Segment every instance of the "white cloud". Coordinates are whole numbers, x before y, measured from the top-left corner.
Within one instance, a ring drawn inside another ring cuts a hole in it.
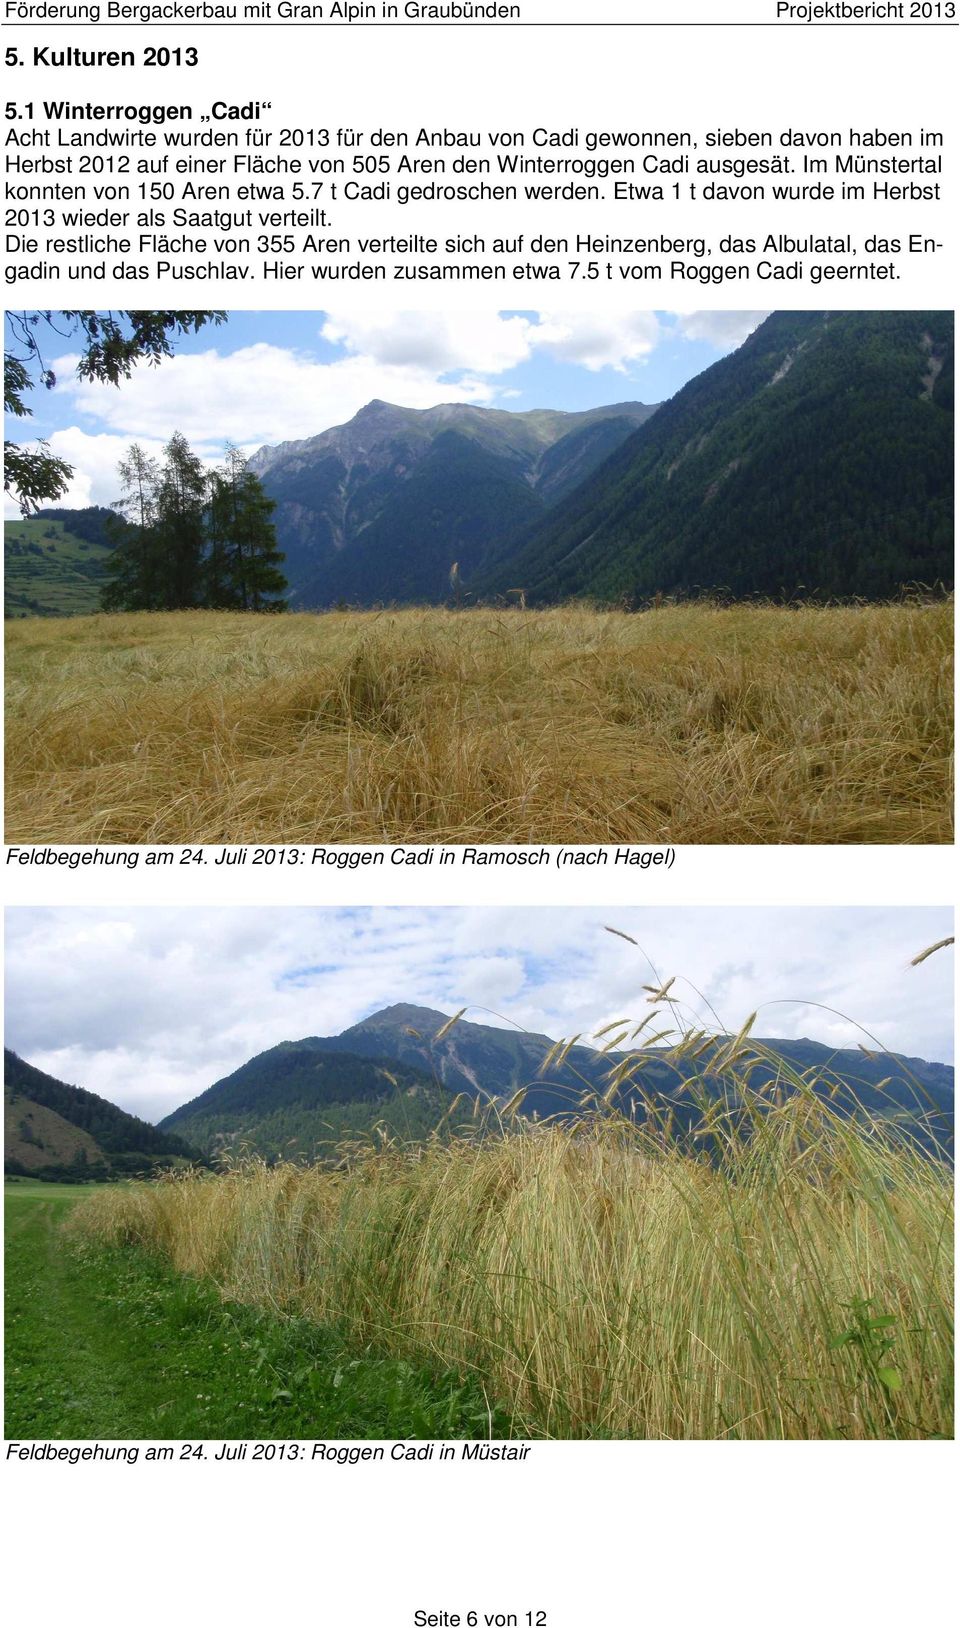
[[[655,312],[613,312],[608,313],[589,312],[541,314],[531,336],[532,344],[562,362],[576,364],[594,372],[607,368],[626,373],[629,364],[641,362],[653,352],[665,333]]]
[[[155,369],[139,367],[121,387],[66,377],[61,387],[80,416],[132,437],[166,439],[179,429],[195,447],[221,446],[225,439],[245,446],[307,437],[330,425],[346,421],[373,397],[380,396],[408,407],[427,407],[450,397],[452,387],[440,385],[435,370],[410,364],[382,363],[370,355],[357,355],[324,364],[302,353],[261,342],[223,355],[214,349],[198,354],[177,354]],[[483,402],[492,398],[493,386],[472,378],[454,392],[461,399]],[[61,376],[70,359],[61,359],[55,365]]]
[[[417,409],[455,400],[483,406],[516,398],[500,377],[538,355],[595,373],[606,370],[623,375],[643,364],[665,337],[677,332],[727,350],[743,341],[765,312],[696,312],[677,315],[675,327],[663,324],[654,312],[543,312],[530,316],[509,316],[493,311],[457,314],[341,311],[327,314],[320,334],[346,353],[330,363],[299,351],[261,341],[227,353],[212,347],[197,354],[177,353],[156,368],[142,364],[119,386],[76,378],[77,355],[65,355],[53,361],[58,393],[77,415],[77,423],[49,435],[50,450],[69,461],[75,472],[63,505],[110,504],[117,496],[116,464],[134,438],[156,451],[178,430],[206,463],[214,463],[228,439],[249,452],[261,445],[306,438],[348,420],[373,397]]]
[[[769,311],[696,311],[688,313],[678,313],[677,326],[685,339],[704,341],[723,351],[731,350],[739,346],[769,315]]]
[[[426,372],[439,376],[461,370],[484,375],[497,375],[527,360],[531,353],[531,335],[534,325],[524,316],[506,317],[492,310],[485,313],[383,312],[354,311],[329,314],[321,331],[322,337],[382,366]]]
[[[910,969],[909,956],[951,930],[949,911],[928,909],[585,909],[387,908],[374,910],[300,909],[126,910],[119,908],[8,909],[7,916],[7,1043],[38,1067],[100,1093],[146,1118],[160,1118],[254,1055],[284,1039],[336,1034],[380,1006],[403,1000],[452,1012],[462,1006],[481,1008],[466,1015],[557,1037],[591,1033],[607,1021],[648,1011],[642,985],[656,976],[676,975],[675,994],[688,1004],[690,1021],[710,1018],[699,993],[714,1007],[719,1025],[733,1030],[758,1006],[757,1034],[855,1046],[868,1032],[887,1048],[942,1061],[952,1056],[952,956],[948,951]],[[640,939],[642,951],[603,931],[608,923]]]
[[[440,375],[466,369],[475,374],[496,376],[542,352],[559,361],[597,371],[608,368],[620,371],[650,355],[664,334],[655,312],[579,312],[539,313],[535,318],[502,315],[494,312],[446,315],[418,312],[343,312],[329,315],[321,331],[323,337],[381,365],[431,369]]]
[[[159,457],[162,453],[165,441],[150,436],[101,433],[89,433],[76,426],[49,434],[46,450],[66,460],[73,471],[65,494],[50,503],[50,507],[83,508],[92,505],[111,507],[121,495],[121,484],[117,467],[129,451],[132,441],[136,439],[147,454]],[[194,448],[208,469],[222,460],[222,447],[194,444]],[[5,498],[4,511],[7,518],[20,518],[20,508],[9,498]],[[256,448],[249,446],[243,450],[250,452]]]
[[[120,387],[76,378],[76,357],[57,357],[53,366],[79,418],[79,430],[164,442],[178,429],[201,454],[214,455],[228,439],[246,448],[306,438],[331,425],[345,422],[370,400],[378,397],[410,408],[427,408],[452,399],[489,406],[501,394],[495,379],[539,352],[595,372],[607,367],[620,372],[650,354],[662,332],[655,314],[642,312],[604,316],[583,313],[540,316],[536,321],[493,313],[447,317],[416,313],[331,313],[323,327],[323,337],[345,348],[347,355],[326,364],[297,351],[261,342],[224,354],[215,349],[167,358],[159,368],[140,366]]]
[[[67,492],[53,503],[54,507],[82,508],[91,505],[109,506],[120,496],[120,483],[116,467],[127,453],[133,436],[104,433],[89,434],[76,426],[51,433],[48,439],[49,451],[67,461],[73,471]],[[160,454],[163,441],[140,437],[144,450],[151,454]],[[8,499],[4,511],[9,515],[19,514],[19,509]]]

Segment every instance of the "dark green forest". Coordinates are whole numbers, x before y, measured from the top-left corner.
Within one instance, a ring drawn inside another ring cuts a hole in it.
[[[320,1107],[293,1105],[271,1111],[200,1114],[190,1119],[190,1134],[197,1146],[208,1156],[222,1159],[258,1155],[270,1162],[277,1159],[304,1164],[335,1159],[352,1145],[379,1146],[383,1137],[400,1143],[425,1142],[435,1134],[445,1137],[473,1121],[471,1106],[460,1103],[450,1111],[452,1098],[440,1088],[409,1087],[403,1092],[353,1103],[342,1102]]]
[[[470,1104],[449,1114],[453,1096],[425,1073],[400,1062],[366,1058],[352,1053],[322,1050],[308,1043],[284,1043],[253,1059],[168,1118],[205,1153],[252,1151],[267,1157],[307,1160],[329,1157],[344,1139],[369,1137],[377,1125],[404,1140],[423,1140],[444,1122],[446,1130],[470,1117]]]
[[[504,461],[452,429],[437,437],[428,453],[370,523],[360,530],[352,546],[333,555],[318,574],[304,582],[304,604],[369,604],[372,597],[394,603],[439,603],[451,597],[450,572],[455,562],[466,579],[474,573],[492,543],[543,512],[543,504],[524,479]]]
[[[494,549],[523,532],[578,485],[656,408],[639,402],[618,403],[580,413],[543,410],[513,412],[454,403],[420,411],[373,400],[348,422],[307,440],[260,450],[251,462],[277,506],[276,524],[294,603],[299,607],[458,602],[458,591],[451,589],[451,566],[458,564],[460,584],[466,586]]]
[[[162,1164],[178,1159],[196,1160],[196,1150],[178,1135],[166,1132],[128,1113],[96,1094],[79,1087],[66,1084],[30,1065],[9,1049],[4,1050],[4,1081],[6,1090],[14,1096],[50,1109],[70,1124],[88,1133],[98,1145],[113,1176],[143,1174]]]
[[[524,539],[511,538],[498,563],[476,583],[479,593],[524,586],[529,600],[544,602],[585,595],[636,605],[657,594],[725,593],[733,596],[886,599],[910,584],[953,584],[953,316],[946,312],[790,312],[771,315],[741,348],[694,379],[621,446],[593,476]]]

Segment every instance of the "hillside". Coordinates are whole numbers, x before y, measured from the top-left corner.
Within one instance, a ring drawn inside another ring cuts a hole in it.
[[[105,580],[105,564],[113,549],[105,529],[107,520],[118,526],[124,524],[109,510],[94,508],[82,510],[45,510],[33,518],[4,522],[4,617],[85,615],[95,612],[100,608],[100,592]]]
[[[481,594],[522,586],[530,603],[586,595],[634,603],[659,593],[685,595],[704,590],[743,595],[888,598],[908,583],[953,583],[953,316],[947,312],[783,312],[770,316],[741,347],[690,382],[522,540],[506,538],[495,561],[476,584]]]
[[[333,1104],[355,1104],[351,1130],[373,1122],[360,1106],[373,1105],[377,1116],[384,1098],[384,1068],[390,1069],[398,1081],[391,1094],[416,1092],[425,1114],[459,1094],[500,1107],[521,1087],[526,1090],[521,1113],[542,1116],[578,1113],[583,1095],[608,1089],[612,1071],[624,1058],[622,1050],[603,1056],[590,1046],[573,1046],[560,1065],[543,1066],[554,1043],[547,1037],[460,1020],[438,1038],[449,1017],[435,1010],[400,1003],[382,1010],[333,1038],[312,1037],[271,1048],[167,1117],[163,1123],[210,1148],[212,1135],[230,1135],[288,1109],[328,1111]],[[766,1083],[792,1090],[791,1077],[804,1073],[818,1082],[816,1090],[850,1112],[924,1119],[924,1141],[946,1147],[952,1142],[953,1070],[945,1065],[852,1050],[834,1050],[811,1040],[753,1041],[761,1058],[751,1076],[754,1088]],[[618,1093],[620,1107],[644,1113],[644,1095],[664,1106],[672,1104],[677,1127],[692,1129],[700,1115],[682,1082],[698,1077],[708,1095],[727,1094],[726,1082],[711,1073],[710,1061],[723,1050],[719,1039],[708,1057],[687,1063],[656,1047],[646,1051],[634,1084]]]
[[[277,507],[274,518],[295,608],[324,607],[343,601],[368,605],[387,600],[398,603],[441,602],[451,597],[449,575],[455,561],[468,581],[494,547],[527,528],[589,475],[656,408],[631,401],[578,413],[543,410],[512,412],[453,403],[425,410],[404,409],[375,399],[347,423],[303,441],[262,448],[249,462]]]
[[[344,1140],[368,1136],[378,1127],[405,1140],[422,1140],[435,1130],[450,1108],[450,1098],[429,1074],[395,1061],[377,1061],[350,1051],[330,1050],[324,1042],[305,1041],[295,1043],[285,1042],[256,1057],[169,1116],[162,1125],[182,1133],[208,1154],[245,1151],[272,1157],[310,1161],[331,1156]],[[446,1126],[466,1118],[466,1112],[449,1117]]]
[[[89,1133],[71,1124],[54,1111],[5,1087],[4,1145],[5,1167],[8,1172],[41,1175],[51,1168],[76,1173],[75,1179],[82,1173],[106,1178],[108,1167],[105,1155]]]
[[[196,1160],[197,1152],[188,1143],[129,1114],[95,1093],[64,1083],[30,1065],[10,1050],[4,1050],[5,1118],[5,1168],[8,1173],[29,1174],[43,1178],[75,1180],[94,1175],[101,1179],[146,1173],[172,1163]]]

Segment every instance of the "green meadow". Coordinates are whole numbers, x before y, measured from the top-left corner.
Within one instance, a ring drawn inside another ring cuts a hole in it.
[[[464,1438],[509,1434],[509,1420],[490,1412],[477,1382],[347,1346],[335,1332],[306,1321],[224,1301],[211,1285],[177,1273],[148,1251],[84,1247],[62,1233],[63,1221],[94,1188],[15,1179],[6,1183],[6,1363],[5,1432],[7,1439],[156,1439],[187,1440],[271,1438],[337,1439]]]
[[[6,618],[16,619],[35,616],[58,617],[91,614],[99,610],[101,588],[105,579],[105,563],[113,550],[103,544],[74,535],[62,521],[40,517],[4,523],[4,613]]]

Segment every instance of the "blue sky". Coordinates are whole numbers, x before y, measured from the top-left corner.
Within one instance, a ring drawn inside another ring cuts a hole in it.
[[[689,1022],[735,1030],[757,1008],[756,1036],[810,1038],[835,1046],[874,1045],[935,1061],[952,1061],[954,951],[942,950],[915,968],[910,958],[952,931],[952,911],[939,908],[702,907],[605,909],[456,907],[354,908],[11,908],[6,913],[6,1045],[58,1078],[87,1087],[148,1119],[157,1119],[280,1040],[335,1034],[381,1007],[403,1000],[484,1022],[509,1023],[556,1038],[592,1034],[605,1023],[646,1013],[645,982],[674,975]],[[605,930],[608,925],[630,934],[642,949]]]
[[[178,429],[204,458],[215,463],[228,439],[250,451],[265,443],[306,438],[344,421],[375,397],[418,409],[454,400],[513,410],[547,407],[577,410],[625,400],[664,401],[695,375],[740,344],[767,313],[761,312],[485,312],[233,312],[221,328],[207,328],[178,344],[176,356],[155,368],[141,366],[120,388],[78,381],[76,341],[41,327],[45,362],[57,374],[57,387],[30,393],[33,420],[7,422],[11,439],[44,438],[76,471],[65,504],[110,503],[118,494],[116,464],[134,439],[154,451]]]

